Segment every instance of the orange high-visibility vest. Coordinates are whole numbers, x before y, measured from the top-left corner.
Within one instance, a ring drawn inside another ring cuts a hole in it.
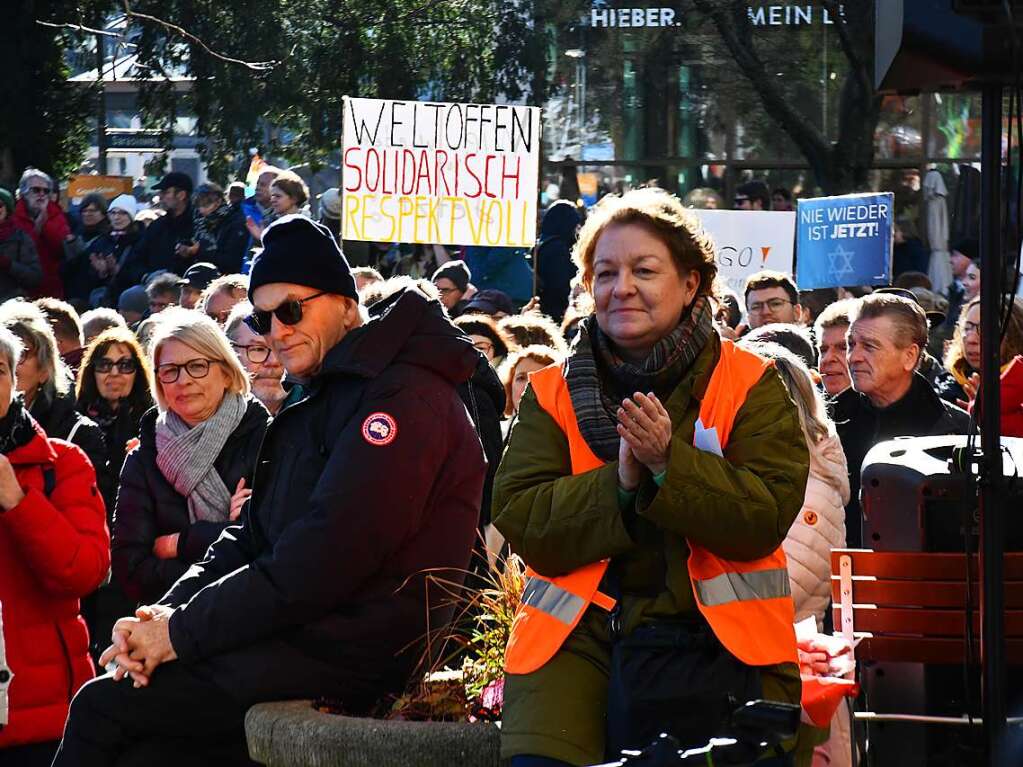
[[[780,545],[771,555],[752,561],[731,561],[718,556],[689,541],[688,569],[698,608],[723,646],[744,664],[759,666],[798,661],[794,628],[794,609],[784,553]],[[522,675],[539,669],[557,653],[591,603],[610,610],[615,601],[597,590],[610,562],[603,559],[563,576],[547,578],[527,568],[527,580],[506,650],[505,671]],[[702,401],[694,435],[694,446],[722,455],[738,412],[769,362],[722,339],[721,354]],[[589,448],[579,429],[561,366],[554,365],[530,375],[530,382],[539,405],[558,423],[568,439],[573,475],[586,472],[605,465]]]

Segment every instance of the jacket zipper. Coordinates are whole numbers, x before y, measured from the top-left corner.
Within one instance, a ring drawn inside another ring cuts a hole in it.
[[[65,660],[68,674],[68,691],[67,698],[69,702],[72,700],[74,692],[74,675],[71,655],[62,632],[58,624],[54,622],[54,626],[57,633]]]

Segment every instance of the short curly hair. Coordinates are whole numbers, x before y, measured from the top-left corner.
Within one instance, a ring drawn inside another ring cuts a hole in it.
[[[598,240],[608,227],[620,225],[635,224],[643,227],[663,242],[668,249],[680,274],[695,270],[700,276],[699,294],[710,294],[717,271],[714,242],[705,231],[696,215],[687,209],[677,197],[657,188],[645,188],[630,191],[622,195],[607,195],[594,207],[581,231],[572,255],[579,269],[582,285],[592,294],[595,251]]]

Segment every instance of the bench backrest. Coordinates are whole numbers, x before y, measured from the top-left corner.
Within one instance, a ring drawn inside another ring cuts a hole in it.
[[[875,552],[870,550],[836,549],[831,554],[833,607],[836,630],[851,638],[862,637],[856,652],[858,660],[894,661],[941,664],[961,664],[966,656],[966,558],[963,553]],[[1013,665],[1023,665],[1023,553],[1007,553],[1004,560],[1005,576],[1004,586],[1007,659]],[[970,564],[973,617],[974,651],[980,652],[980,618],[979,558],[971,555]]]

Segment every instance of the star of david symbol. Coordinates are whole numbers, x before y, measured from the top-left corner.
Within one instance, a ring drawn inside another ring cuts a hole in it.
[[[837,278],[841,279],[844,275],[851,274],[855,271],[851,261],[855,253],[852,251],[846,251],[839,243],[833,251],[828,253],[827,256],[829,263],[829,273]]]

